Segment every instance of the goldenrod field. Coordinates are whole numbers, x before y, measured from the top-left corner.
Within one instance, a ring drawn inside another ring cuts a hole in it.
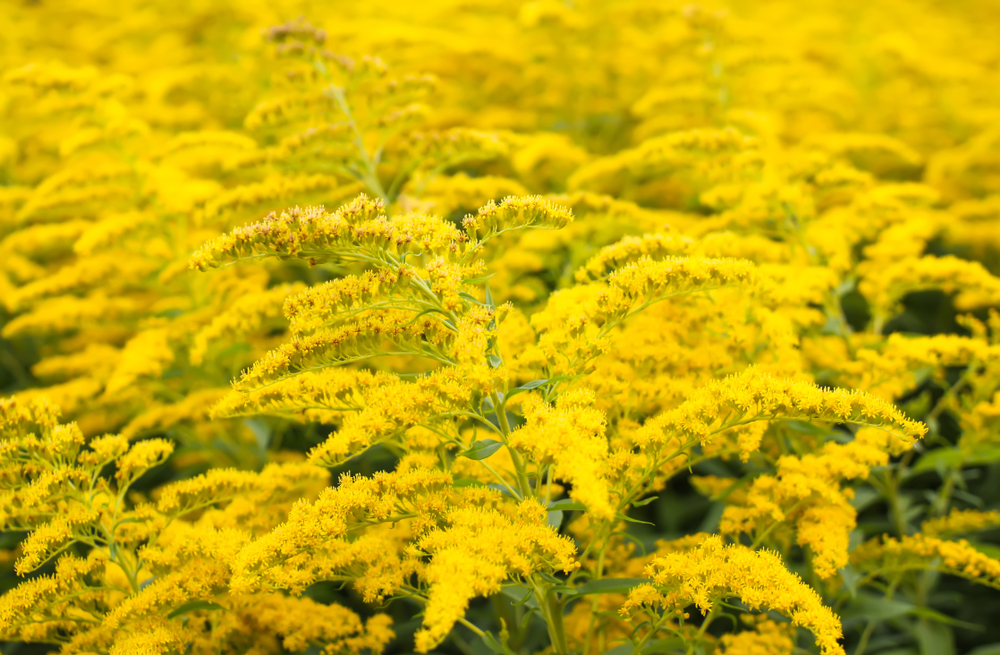
[[[264,0],[0,0],[0,651],[5,655],[395,655],[1000,655],[1000,2],[993,0],[725,0],[694,4],[662,0],[435,0],[425,2]]]

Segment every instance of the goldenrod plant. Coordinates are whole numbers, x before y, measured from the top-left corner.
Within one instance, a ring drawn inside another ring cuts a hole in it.
[[[0,299],[0,650],[5,653],[129,654],[766,655],[989,655],[1000,652],[1000,359],[1000,53],[1000,12],[988,2],[905,0],[687,4],[647,0],[320,3],[217,0],[101,3],[12,3],[0,15]]]

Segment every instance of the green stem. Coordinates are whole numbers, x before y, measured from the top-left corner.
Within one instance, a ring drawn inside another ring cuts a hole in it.
[[[481,630],[463,617],[460,617],[457,621],[472,631],[480,637],[485,637],[486,633]]]
[[[490,597],[496,615],[500,621],[502,626],[509,631],[508,641],[511,645],[513,650],[518,651],[521,643],[521,639],[520,622],[515,609],[509,601],[505,599],[502,594],[496,594]]]
[[[595,535],[590,539],[587,545],[577,559],[582,562],[586,559],[591,550],[595,547],[597,543],[603,539],[605,532],[611,530],[612,524],[610,521],[602,521],[595,526],[593,534]],[[568,586],[572,586],[577,577],[584,573],[583,567],[579,568],[570,575],[566,583]]]
[[[511,430],[506,416],[505,403],[501,402],[498,394],[494,391],[490,396],[496,411],[497,418],[500,426],[504,442],[510,454],[513,465],[515,469],[522,498],[526,498],[532,494],[531,486],[527,476],[525,464],[518,451],[508,443]]]
[[[956,477],[960,468],[956,466],[956,469],[951,470],[943,486],[932,504],[931,514],[935,516],[943,516],[947,511],[951,496],[954,490]]]
[[[852,360],[856,358],[856,350],[850,337],[852,330],[845,317],[840,300],[832,291],[827,294],[825,305],[825,311],[828,317],[833,319],[837,327],[838,334],[844,343],[849,355]]]
[[[568,651],[563,623],[562,606],[555,594],[551,594],[548,588],[541,586],[532,576],[531,583],[543,617],[546,622],[554,651],[559,655],[565,655]]]
[[[885,494],[890,506],[890,513],[897,536],[902,537],[906,536],[907,532],[905,522],[900,505],[899,495],[898,491],[899,481],[891,473],[887,473],[885,483]],[[902,466],[897,470],[902,470]]]
[[[958,392],[969,383],[979,366],[978,360],[973,359],[969,364],[962,376],[946,391],[927,415],[927,420],[936,420],[946,407],[948,402],[956,397]]]
[[[782,521],[775,521],[768,526],[763,532],[759,534],[752,544],[751,548],[755,550],[759,547],[766,538],[776,527],[782,523]],[[784,513],[786,517],[795,512],[805,502],[805,498],[793,504],[791,508]]]
[[[551,498],[553,475],[553,470],[554,466],[550,464],[547,471],[546,499],[546,507],[551,503]]]
[[[500,484],[510,492],[512,496],[517,497],[521,500],[523,500],[524,496],[510,486],[505,479],[484,460],[480,460],[480,464],[486,467],[489,472],[498,480]]]
[[[863,655],[873,632],[877,622],[871,619],[866,626],[859,641],[859,643],[855,651],[854,655]],[[885,595],[885,600],[891,600],[897,586],[899,584],[900,578],[898,578],[892,582]]]
[[[696,635],[698,642],[703,641],[705,633],[707,629],[716,616],[716,612],[719,606],[718,604],[713,604],[712,608],[704,620]],[[692,655],[697,644],[691,644],[688,648],[688,653]]]
[[[639,655],[645,645],[653,635],[657,633],[663,624],[671,614],[670,612],[666,612],[661,616],[651,625],[650,629],[634,647],[632,652],[636,655]]]
[[[591,614],[588,626],[584,648],[584,655],[589,653],[597,620],[599,605],[600,595],[595,594],[591,601]],[[605,547],[602,547],[598,553],[598,557],[594,579],[601,579],[603,576],[603,570],[605,551]]]
[[[338,87],[332,86],[327,89],[326,94],[335,99],[341,111],[347,118],[350,126],[355,135],[355,140],[354,144],[365,170],[358,177],[360,181],[366,185],[371,192],[375,194],[388,206],[389,198],[377,176],[375,162],[365,147],[363,134],[358,126],[342,89]]]

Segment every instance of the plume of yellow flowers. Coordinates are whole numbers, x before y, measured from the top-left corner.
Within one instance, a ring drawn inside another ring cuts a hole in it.
[[[841,628],[839,620],[828,607],[824,606],[817,592],[787,570],[778,554],[766,550],[756,551],[738,544],[725,545],[719,536],[710,536],[693,550],[668,554],[654,559],[645,571],[653,581],[633,589],[620,611],[626,615],[646,609],[657,617],[649,629],[649,634],[656,634],[669,616],[683,616],[685,607],[694,605],[703,613],[711,612],[719,602],[736,597],[753,610],[765,607],[786,615],[794,625],[808,628],[814,635],[822,653],[843,654],[844,650],[839,643]]]
[[[872,653],[880,649],[971,652],[994,632],[966,630],[996,610],[998,499],[991,483],[1000,452],[1000,166],[998,14],[983,2],[816,0],[805,13],[797,3],[507,0],[348,3],[236,0],[86,2],[13,2],[0,13],[0,565],[16,583],[0,596],[0,641],[50,645],[69,655],[482,653],[578,655]]]

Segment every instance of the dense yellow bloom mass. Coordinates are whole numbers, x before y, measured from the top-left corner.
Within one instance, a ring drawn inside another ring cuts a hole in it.
[[[0,405],[6,439],[0,461],[7,482],[25,481],[4,492],[3,528],[29,531],[14,569],[23,576],[59,555],[54,574],[29,578],[0,600],[0,629],[7,638],[72,644],[72,652],[167,652],[193,640],[203,642],[198,653],[239,646],[241,634],[213,634],[211,626],[175,619],[174,610],[192,602],[210,607],[229,582],[230,562],[254,530],[267,530],[274,522],[260,516],[244,521],[240,500],[282,512],[289,497],[295,498],[326,482],[326,472],[304,464],[272,464],[259,473],[220,469],[162,487],[157,503],[125,503],[125,495],[143,473],[165,461],[175,446],[162,438],[130,443],[116,434],[97,438],[82,452],[83,438],[75,424],[59,425],[53,408],[39,401],[23,405],[13,398]],[[371,619],[372,632],[366,635],[357,616],[347,609],[323,606],[328,615],[309,642],[379,649],[388,641],[386,621]],[[263,625],[293,641],[297,629],[286,621]],[[77,545],[91,549],[86,558],[61,553]],[[260,599],[260,606],[293,603],[294,599]],[[115,466],[113,482],[98,475],[109,463]],[[219,600],[236,611],[242,601],[235,597]],[[181,517],[204,511],[199,523],[189,523]]]
[[[776,523],[791,519],[794,523],[798,544],[812,550],[812,567],[820,577],[829,578],[848,562],[849,533],[856,527],[856,511],[850,503],[850,493],[844,493],[840,487],[841,481],[867,477],[872,467],[887,464],[894,445],[889,441],[896,437],[872,428],[864,428],[856,433],[854,441],[847,444],[826,443],[818,452],[799,457],[788,455],[778,458],[775,476],[763,475],[755,478],[738,504],[725,508],[719,528],[724,534],[759,533],[773,529]]]
[[[908,440],[925,434],[924,426],[910,419],[890,404],[860,392],[818,388],[810,384],[789,380],[778,380],[750,369],[744,373],[713,382],[703,389],[699,389],[679,407],[650,419],[632,436],[636,443],[645,447],[657,447],[670,438],[694,439],[704,444],[710,442],[713,435],[747,422],[789,419],[807,419],[831,422],[853,423],[882,428],[901,439]],[[744,457],[759,446],[759,436],[739,442],[740,450]]]
[[[593,515],[607,521],[614,517],[615,508],[609,495],[607,476],[608,444],[604,435],[605,419],[601,412],[593,407],[593,393],[577,390],[560,397],[555,407],[547,407],[534,396],[524,406],[525,425],[511,434],[509,445],[522,451],[532,460],[542,464],[553,464],[553,478],[573,484],[570,496],[584,504]]]
[[[428,652],[442,641],[455,623],[465,612],[471,599],[476,596],[499,593],[501,582],[511,577],[530,578],[536,571],[557,570],[570,574],[577,566],[573,556],[574,546],[568,538],[556,534],[545,522],[545,511],[535,500],[527,500],[511,510],[512,517],[498,511],[472,507],[451,510],[447,515],[445,527],[430,531],[417,542],[419,549],[431,557],[422,575],[429,588],[423,630],[416,634],[416,652]]]
[[[717,602],[736,597],[752,609],[766,608],[780,612],[792,620],[793,624],[808,628],[814,634],[822,652],[835,654],[844,652],[838,641],[841,635],[841,624],[831,610],[823,605],[818,594],[797,576],[787,571],[778,555],[768,551],[754,551],[738,544],[724,545],[721,538],[714,536],[706,539],[695,550],[667,554],[651,561],[646,572],[654,581],[630,592],[628,600],[622,608],[622,613],[629,613],[643,606],[658,607],[667,612],[679,613],[688,605],[694,605],[703,613],[710,611]]]
[[[0,641],[48,645],[67,655],[241,655],[409,653],[524,655],[946,653],[993,648],[1000,572],[996,473],[1000,444],[1000,15],[990,2],[911,0],[772,2],[640,0],[431,0],[422,3],[229,0],[9,2],[0,15],[0,561],[11,579],[0,599]]]

